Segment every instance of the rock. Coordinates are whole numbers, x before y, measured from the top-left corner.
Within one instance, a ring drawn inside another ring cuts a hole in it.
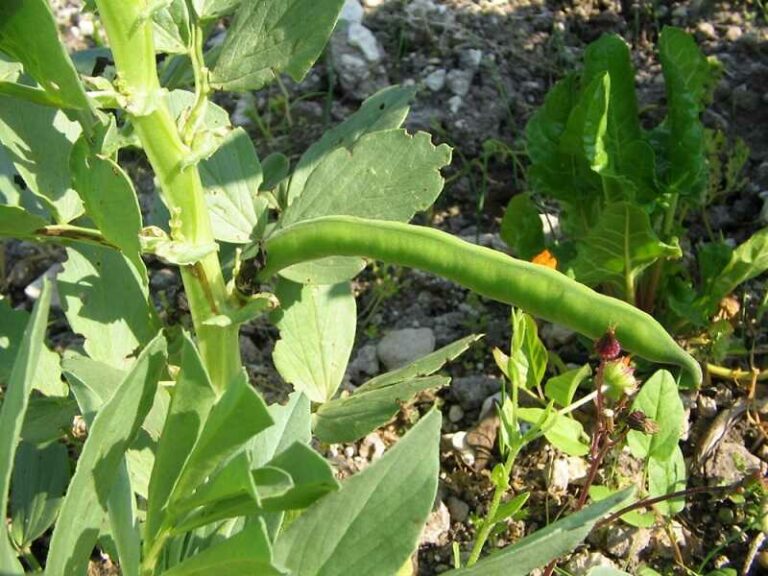
[[[468,504],[462,500],[453,496],[448,498],[447,505],[450,516],[455,522],[464,523],[469,516],[470,508]]]
[[[461,52],[459,59],[461,67],[466,70],[474,72],[478,70],[484,53],[478,49],[468,49]]]
[[[560,325],[546,322],[541,324],[539,333],[541,338],[548,348],[556,348],[565,344],[575,336],[575,331]]]
[[[420,538],[420,545],[443,545],[447,543],[451,520],[450,514],[448,509],[444,503],[440,501],[435,509],[428,518]]]
[[[405,11],[406,15],[413,19],[422,19],[429,16],[433,13],[438,11],[438,7],[433,0],[413,0],[405,6]]]
[[[427,88],[433,92],[437,92],[443,89],[445,85],[447,72],[444,68],[440,68],[430,73],[424,80],[424,84]]]
[[[458,454],[467,466],[473,467],[476,460],[476,455],[475,451],[469,443],[466,431],[461,431],[454,434],[448,434],[443,437],[448,443],[449,447]]]
[[[331,60],[334,67],[337,72],[339,81],[343,90],[353,97],[362,100],[389,84],[386,70],[382,64],[384,52],[374,35],[368,28],[357,22],[348,23],[343,21],[335,30],[331,39]]]
[[[501,382],[498,378],[480,375],[474,375],[452,379],[450,387],[450,395],[465,411],[479,408],[484,403],[485,399],[499,391],[501,387]]]
[[[163,268],[151,274],[150,283],[151,288],[158,291],[168,290],[179,286],[180,280],[174,270],[167,268]]]
[[[377,352],[379,360],[390,370],[400,367],[435,350],[435,337],[433,331],[429,328],[408,328],[389,332],[377,345]]]
[[[63,269],[62,263],[56,263],[51,266],[42,274],[25,287],[24,293],[31,301],[36,301],[41,297],[44,280],[47,279],[51,284],[51,307],[54,309],[61,309],[61,304],[58,289],[58,283],[55,281],[57,276]]]
[[[501,392],[497,392],[484,400],[481,407],[479,414],[479,420],[481,420],[487,416],[491,414],[497,414],[497,406],[501,404],[502,400],[502,396]]]
[[[742,444],[734,441],[724,440],[720,444],[712,457],[704,463],[704,473],[710,482],[715,485],[735,483],[741,481],[747,476],[759,470],[763,467],[762,461],[754,455]]]
[[[760,98],[758,94],[750,89],[746,84],[742,84],[735,89],[732,93],[732,99],[735,106],[745,111],[752,112],[756,111],[760,104]]]
[[[566,570],[574,576],[585,576],[594,568],[604,567],[616,569],[616,565],[612,561],[602,554],[597,552],[591,552],[583,551],[573,556],[566,565]]]
[[[677,20],[682,21],[686,20],[688,16],[688,8],[684,5],[677,5],[672,11],[672,17]]]
[[[349,364],[348,371],[351,377],[355,378],[361,375],[370,376],[374,376],[379,373],[379,362],[377,354],[377,347],[371,343],[360,348],[352,362]]]
[[[457,95],[453,95],[448,101],[448,105],[449,109],[452,114],[457,114],[461,108],[463,104],[463,99]]]
[[[339,17],[340,20],[345,20],[350,23],[361,23],[364,15],[364,9],[358,0],[346,0]]]
[[[623,523],[616,523],[599,533],[597,539],[591,539],[591,541],[598,544],[604,551],[613,556],[620,559],[635,558],[648,548],[651,542],[651,530],[644,528],[639,528],[622,524]]]
[[[567,490],[569,485],[574,483],[578,480],[583,480],[588,475],[588,467],[586,463],[583,459],[576,457],[563,457],[555,459],[552,465],[550,480],[550,487],[558,491],[562,492]]]
[[[463,419],[464,415],[464,411],[459,404],[455,404],[450,407],[448,414],[448,418],[450,422],[454,423],[458,423]]]
[[[377,8],[390,0],[363,0],[363,3],[365,7],[372,8]]]
[[[446,79],[447,86],[452,93],[457,96],[462,97],[466,96],[469,92],[474,74],[474,72],[465,70],[455,69],[448,72]]]
[[[699,417],[710,419],[715,417],[718,413],[717,404],[714,398],[700,394],[697,400],[697,408]]]
[[[742,29],[738,26],[728,26],[725,36],[726,40],[734,42],[740,39],[742,35]]]
[[[382,51],[376,38],[371,31],[360,23],[351,23],[348,28],[347,39],[350,46],[357,47],[369,62],[374,63],[378,63],[382,58]]]
[[[358,453],[363,457],[371,461],[376,460],[385,454],[386,447],[382,439],[376,432],[372,432],[365,437],[362,441]]]
[[[712,24],[708,22],[699,22],[697,26],[696,31],[698,37],[703,40],[717,40],[717,35],[716,30]]]

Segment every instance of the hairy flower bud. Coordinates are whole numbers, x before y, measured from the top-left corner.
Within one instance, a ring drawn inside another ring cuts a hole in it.
[[[613,329],[609,329],[595,344],[595,349],[602,360],[614,360],[621,354],[621,345],[615,336],[615,332]]]
[[[624,395],[631,395],[636,391],[638,383],[634,375],[634,368],[629,365],[628,357],[618,359],[604,362],[602,368],[603,384],[609,387],[605,395],[614,400],[618,400]]]
[[[626,418],[626,424],[630,429],[642,432],[646,434],[656,434],[659,430],[659,426],[655,421],[649,418],[639,409],[628,414]]]

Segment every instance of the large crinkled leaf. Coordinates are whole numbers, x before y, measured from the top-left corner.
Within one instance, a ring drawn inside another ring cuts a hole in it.
[[[36,80],[61,107],[85,110],[89,110],[89,105],[86,95],[73,64],[58,36],[57,25],[48,0],[15,0],[0,2],[0,50],[23,63],[26,72]]]
[[[716,277],[712,283],[709,294],[712,301],[717,302],[732,292],[736,287],[749,280],[758,276],[768,270],[768,228],[764,228],[754,234],[746,241],[733,250],[729,261],[725,267]]]
[[[671,374],[665,370],[659,370],[643,384],[632,405],[632,411],[640,411],[657,424],[660,430],[651,435],[632,430],[628,433],[627,443],[633,455],[638,458],[652,457],[661,460],[668,460],[677,446],[682,431],[684,415],[684,408],[679,396],[677,383]]]
[[[635,77],[628,46],[622,38],[616,35],[605,35],[589,45],[585,53],[585,65],[583,76],[586,82],[590,82],[604,72],[609,76],[609,92],[606,128],[603,136],[608,156],[606,165],[598,171],[610,180],[609,185],[621,188],[625,196],[633,195],[646,202],[655,199],[657,192],[655,181],[655,162],[653,150],[644,141],[639,121],[637,101],[635,89]]]
[[[46,329],[51,296],[51,289],[49,284],[45,281],[40,299],[36,302],[31,318],[28,323],[8,382],[0,411],[0,509],[3,513],[7,510],[12,469],[32,386],[34,376],[41,351],[44,346],[43,341]],[[23,573],[10,542],[7,530],[3,527],[0,531],[0,569],[9,576]]]
[[[357,112],[340,124],[325,132],[321,139],[311,145],[301,157],[292,174],[288,191],[287,204],[289,205],[303,192],[308,178],[328,153],[340,147],[350,149],[363,135],[374,132],[399,128],[407,116],[415,90],[411,87],[393,86],[381,90],[364,101]]]
[[[29,189],[45,203],[58,223],[67,223],[82,214],[83,208],[81,199],[72,187],[69,160],[73,144],[80,134],[81,130],[78,124],[67,119],[63,112],[21,100],[0,96],[0,141],[5,147],[9,158]]]
[[[216,398],[216,394],[196,347],[187,334],[182,334],[173,344],[178,347],[177,353],[180,370],[173,389],[173,393],[167,416],[160,439],[149,485],[146,528],[147,537],[153,537],[162,521],[161,511],[166,504],[181,470],[205,423]]]
[[[583,211],[588,210],[590,201],[597,195],[601,194],[600,178],[590,167],[580,148],[575,152],[564,151],[561,147],[561,141],[568,125],[570,116],[579,101],[578,79],[577,75],[570,75],[554,85],[547,95],[543,106],[536,111],[526,125],[526,142],[531,165],[529,169],[529,179],[534,191],[579,207]]]
[[[439,411],[433,411],[425,417],[385,455],[362,472],[347,480],[338,492],[329,495],[317,502],[280,534],[275,545],[275,559],[297,576],[345,576],[351,574],[364,574],[368,576],[391,576],[402,566],[416,547],[419,534],[431,509],[436,492],[439,467],[439,440],[441,417]]]
[[[242,531],[220,543],[207,548],[164,572],[164,576],[207,576],[211,574],[230,575],[238,575],[257,574],[261,576],[273,576],[288,575],[285,571],[275,566],[272,557],[272,551],[264,523],[258,521],[251,524]]]
[[[201,162],[199,166],[214,234],[217,240],[237,244],[247,243],[252,240],[255,232],[266,224],[268,204],[266,198],[257,195],[263,179],[262,168],[250,137],[242,128],[237,128],[228,135],[218,150],[209,158]]]
[[[46,569],[48,574],[82,574],[86,571],[90,555],[96,542],[101,524],[106,513],[109,499],[127,448],[132,442],[151,407],[157,384],[166,363],[166,343],[162,335],[158,335],[145,348],[113,395],[99,410],[89,431],[89,435],[78,461],[76,470],[63,504],[51,541]]]
[[[314,415],[314,432],[318,439],[327,443],[350,442],[357,440],[384,424],[396,414],[404,403],[423,390],[442,388],[450,383],[450,378],[439,376],[414,378],[372,390],[356,392],[349,396],[331,400],[320,406]]]
[[[280,222],[282,226],[321,216],[338,215],[356,216],[384,220],[409,221],[416,212],[427,209],[439,195],[444,182],[439,170],[450,162],[451,151],[447,145],[434,146],[429,135],[425,133],[409,134],[402,130],[397,129],[373,132],[361,136],[351,148],[338,148],[326,154],[308,178],[303,191],[285,211]]]
[[[276,75],[282,72],[289,74],[294,80],[300,81],[320,55],[332,31],[345,0],[329,0],[321,2],[314,0],[277,0],[273,1],[243,2],[237,11],[212,74],[212,84],[219,89],[230,90],[257,90],[274,79]]]
[[[74,332],[81,334],[86,338],[84,348],[91,358],[118,368],[127,368],[134,360],[138,349],[149,341],[156,332],[157,322],[154,311],[148,302],[147,290],[134,268],[122,254],[110,249],[93,246],[82,246],[75,249],[67,249],[68,259],[58,277],[58,287],[63,309]]]
[[[273,360],[278,371],[284,379],[315,402],[321,403],[330,399],[335,393],[342,381],[354,342],[356,322],[356,304],[348,283],[318,286],[297,284],[286,280],[280,280],[276,292],[281,304],[276,324],[280,331],[280,339],[273,350]]]
[[[68,451],[66,446],[60,443],[52,443],[44,447],[38,447],[27,442],[21,442],[16,453],[12,479],[12,485],[10,506],[11,518],[11,538],[19,549],[26,549],[51,526],[55,520],[70,476]]]
[[[667,103],[667,116],[665,122],[667,133],[665,154],[668,160],[667,175],[667,185],[671,191],[702,202],[707,188],[708,169],[703,126],[699,117],[711,72],[707,61],[697,46],[692,36],[679,29],[666,26],[659,37],[659,56],[666,85]]]
[[[133,265],[142,278],[144,283],[148,283],[146,268],[140,256],[141,248],[138,236],[142,226],[142,219],[137,196],[131,180],[118,164],[108,157],[91,151],[89,142],[81,136],[73,147],[70,162],[73,184],[85,204],[86,213],[107,240],[119,248]]]
[[[452,576],[526,576],[536,569],[544,566],[549,562],[571,551],[586,538],[597,521],[614,509],[626,504],[632,497],[635,488],[629,488],[608,497],[535,532],[516,543],[481,560],[471,567],[447,572]]]
[[[518,194],[511,199],[505,210],[501,224],[500,233],[502,240],[511,248],[513,255],[521,259],[530,260],[544,249],[545,242],[543,226],[538,209],[529,195],[525,194]]]
[[[624,202],[610,204],[602,213],[597,224],[578,246],[578,254],[573,264],[576,276],[579,281],[592,286],[602,284],[613,286],[626,299],[632,295],[637,277],[647,267],[661,258],[679,258],[683,254],[678,244],[667,244],[659,240],[652,228],[648,214],[635,204]]]

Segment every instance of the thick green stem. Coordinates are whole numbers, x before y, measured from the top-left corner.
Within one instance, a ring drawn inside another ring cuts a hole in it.
[[[160,87],[156,69],[149,2],[136,0],[96,0],[109,39],[118,74],[117,87],[125,101],[126,110],[159,181],[164,199],[171,213],[171,235],[176,240],[195,245],[210,244],[214,239],[199,172],[196,165],[188,163],[192,152],[183,141]],[[228,295],[217,254],[210,254],[195,265],[182,267],[181,272],[202,358],[217,389],[221,392],[241,369],[237,332],[237,328],[206,326],[205,321],[221,312],[227,301]]]

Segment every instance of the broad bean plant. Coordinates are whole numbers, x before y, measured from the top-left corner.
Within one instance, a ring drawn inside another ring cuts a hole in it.
[[[343,0],[97,0],[88,6],[96,12],[109,47],[70,54],[60,42],[47,0],[4,0],[0,10],[0,237],[64,246],[67,258],[54,285],[62,312],[82,343],[58,354],[44,344],[54,286],[46,283],[30,314],[0,299],[0,380],[5,388],[0,416],[0,506],[9,519],[0,535],[0,573],[7,575],[44,571],[49,576],[84,575],[95,548],[109,553],[126,576],[226,574],[405,574],[437,492],[441,414],[430,410],[380,459],[342,483],[310,442],[354,441],[385,423],[417,392],[450,383],[438,370],[479,338],[473,334],[412,363],[374,378],[343,398],[337,394],[354,343],[356,308],[349,281],[373,258],[438,273],[487,297],[518,306],[596,339],[612,328],[628,350],[651,361],[676,365],[691,386],[700,380],[699,365],[649,316],[626,303],[601,295],[555,271],[468,244],[446,234],[406,223],[433,203],[444,185],[440,170],[450,162],[450,148],[432,145],[429,135],[402,130],[413,90],[394,86],[371,97],[350,117],[309,147],[292,168],[280,154],[260,160],[250,136],[210,99],[214,92],[259,90],[283,73],[299,81],[319,57],[337,21]],[[556,523],[489,558],[477,559],[456,574],[524,574],[577,546],[597,520],[629,496],[622,491]],[[266,312],[280,331],[272,357],[277,371],[294,389],[286,405],[267,405],[250,383],[240,358],[239,327]],[[179,269],[191,316],[191,326],[164,325],[154,303],[146,262],[149,256]],[[142,150],[155,176],[157,203],[151,215],[142,214],[134,182],[120,162]],[[223,42],[206,42],[223,18],[230,23]],[[224,251],[235,248],[234,268],[222,266]]]

